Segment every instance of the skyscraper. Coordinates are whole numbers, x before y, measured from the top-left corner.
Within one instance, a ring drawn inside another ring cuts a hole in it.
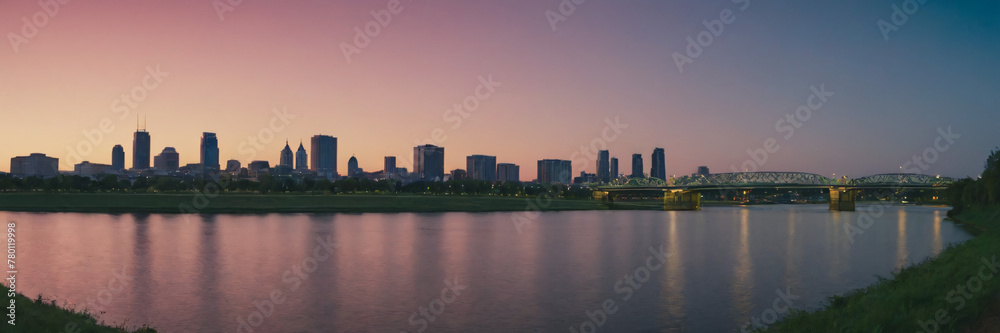
[[[308,156],[306,151],[301,141],[300,140],[300,145],[296,152],[296,157],[295,170],[308,170]]]
[[[538,163],[537,173],[538,173],[537,181],[541,183],[552,183],[571,184],[572,176],[572,161],[564,160],[544,159],[546,160],[539,160]]]
[[[497,165],[497,180],[503,182],[507,182],[511,181],[516,182],[520,182],[519,166],[514,164],[508,163],[501,163]]]
[[[310,170],[315,171],[319,176],[332,177],[338,175],[337,168],[337,138],[325,135],[314,135],[311,140],[311,151]]]
[[[125,166],[125,155],[123,147],[120,145],[114,145],[112,153],[112,168],[117,171],[124,170]]]
[[[495,156],[479,155],[472,155],[467,157],[467,167],[468,179],[490,181],[496,181],[496,172],[497,168]]]
[[[643,160],[641,154],[632,154],[632,169],[631,178],[644,178],[643,165]]]
[[[619,176],[618,162],[619,162],[618,158],[611,158],[610,162],[610,174],[611,180],[617,179]]]
[[[288,166],[286,167],[292,168],[294,165],[294,156],[292,151],[286,139],[286,145],[280,153],[279,161],[279,165]]]
[[[132,168],[138,170],[150,169],[151,147],[151,141],[150,134],[144,129],[139,129],[134,133],[133,148],[133,157]]]
[[[205,171],[213,170],[218,171],[220,168],[219,154],[218,141],[215,133],[207,132],[203,132],[203,135],[201,139],[200,156],[201,164]]]
[[[597,169],[596,173],[598,182],[610,182],[610,156],[608,150],[601,150],[598,152],[597,165]]]
[[[428,144],[421,146],[414,147],[414,170],[421,179],[431,181],[440,181],[444,179],[444,147],[440,147]]]
[[[348,164],[348,177],[352,178],[356,177],[360,177],[363,172],[363,171],[359,166],[358,161],[355,156],[353,156],[349,159]]]
[[[650,178],[657,178],[663,180],[667,180],[665,169],[665,153],[663,148],[655,148],[653,153],[651,162],[652,166],[650,174]]]
[[[154,157],[154,168],[158,170],[166,171],[170,172],[175,171],[179,168],[179,155],[173,147],[165,147],[162,152],[158,155]]]
[[[393,175],[397,173],[396,158],[395,156],[386,156],[384,159],[384,167],[383,172],[386,176]]]

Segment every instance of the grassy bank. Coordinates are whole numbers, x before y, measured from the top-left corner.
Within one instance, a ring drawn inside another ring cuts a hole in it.
[[[956,217],[956,221],[965,225],[978,236],[964,243],[947,248],[937,257],[903,269],[889,278],[883,279],[871,286],[831,298],[826,308],[812,313],[800,312],[794,313],[772,327],[769,331],[781,332],[962,332],[974,326],[982,325],[979,318],[995,308],[996,296],[1000,288],[1000,274],[995,274],[984,261],[992,262],[995,258],[1000,262],[1000,207],[967,209]],[[969,290],[979,286],[981,281],[981,290]],[[979,277],[982,270],[984,277]]]
[[[0,211],[116,213],[181,213],[180,205],[194,209],[199,213],[323,213],[406,212],[470,212],[523,211],[530,208],[545,211],[584,210],[603,210],[608,208],[595,200],[517,198],[513,197],[445,195],[330,195],[288,194],[221,194],[213,198],[209,198],[191,193],[161,194],[103,193],[56,193],[35,192],[31,193],[0,193]]]
[[[126,329],[128,323],[123,323],[114,327],[103,325],[90,314],[61,308],[51,302],[46,302],[39,299],[32,300],[16,292],[15,296],[16,312],[15,326],[9,325],[7,321],[11,319],[5,316],[0,331],[5,332],[23,332],[27,333],[46,332],[113,333],[127,332],[146,333],[155,333],[157,330],[147,327],[143,327],[136,329]],[[6,296],[9,289],[5,286],[1,287],[4,297],[5,307],[9,305],[9,300]],[[9,313],[5,308],[5,315]]]

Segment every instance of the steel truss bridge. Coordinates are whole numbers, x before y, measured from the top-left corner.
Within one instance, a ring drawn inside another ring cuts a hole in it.
[[[829,189],[831,210],[853,211],[855,198],[859,190],[868,189],[920,189],[945,190],[955,181],[951,178],[918,174],[895,173],[889,174],[881,174],[852,179],[846,178],[828,178],[817,174],[797,172],[739,172],[715,174],[693,177],[685,177],[668,181],[655,178],[619,178],[608,185],[599,187],[595,192],[595,197],[613,203],[615,197],[623,194],[656,191],[664,192],[664,209],[700,209],[700,196],[697,192],[710,191],[739,191],[759,189]]]

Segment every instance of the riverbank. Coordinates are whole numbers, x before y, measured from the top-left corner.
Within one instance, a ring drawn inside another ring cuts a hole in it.
[[[845,332],[875,331],[880,332],[932,332],[995,331],[990,320],[992,309],[998,309],[997,295],[1000,290],[1000,273],[994,263],[1000,264],[1000,207],[969,208],[952,219],[979,235],[967,242],[947,248],[936,257],[903,269],[889,278],[883,279],[868,287],[830,298],[825,309],[813,312],[796,312],[773,326],[767,331],[776,332],[822,332],[826,331]]]
[[[151,193],[147,194],[119,193],[57,193],[35,192],[31,193],[0,193],[0,211],[41,212],[122,213],[206,213],[211,214],[236,213],[356,213],[441,212],[491,212],[535,210],[542,211],[607,210],[607,206],[595,200],[577,199],[542,199],[523,197],[476,196],[454,195],[320,195],[298,194],[219,194],[213,198],[193,193]]]
[[[140,333],[156,333],[155,329],[146,326],[135,329],[127,329],[129,323],[123,323],[113,327],[102,324],[90,314],[61,308],[51,302],[46,302],[40,299],[33,300],[15,292],[16,316],[14,325],[8,325],[9,317],[4,316],[3,332],[23,332],[27,333],[44,332],[76,332],[117,333],[127,332]],[[9,290],[5,285],[1,287],[6,305],[9,305],[9,298],[5,298]]]

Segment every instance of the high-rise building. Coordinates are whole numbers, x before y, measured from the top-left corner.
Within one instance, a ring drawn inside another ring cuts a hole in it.
[[[618,162],[619,162],[618,158],[611,158],[610,162],[610,174],[611,180],[617,179],[619,176]]]
[[[358,161],[354,155],[348,160],[348,177],[352,178],[357,177],[362,177],[363,171],[359,166]]]
[[[665,169],[665,153],[663,148],[655,148],[651,158],[652,158],[651,164],[652,164],[650,175],[651,178],[657,178],[663,180],[667,180]]]
[[[151,141],[150,134],[144,129],[139,129],[134,133],[133,148],[133,157],[132,168],[138,170],[150,169],[151,149]]]
[[[279,165],[288,166],[286,167],[292,168],[294,165],[294,155],[286,139],[286,145],[280,153],[279,161]]]
[[[397,173],[396,158],[395,156],[385,156],[384,161],[384,166],[383,171],[386,176],[393,175]]]
[[[699,166],[698,168],[697,175],[703,176],[707,176],[711,175],[709,168],[706,166]]]
[[[200,157],[202,166],[206,171],[213,170],[218,171],[220,168],[219,154],[218,141],[215,133],[207,132],[203,132],[203,135],[201,139]]]
[[[497,180],[503,182],[507,182],[511,181],[516,182],[520,182],[519,166],[514,164],[508,163],[501,163],[497,165]]]
[[[539,160],[538,163],[537,173],[538,173],[537,181],[541,183],[550,183],[571,184],[572,176],[572,162],[567,160],[544,159],[546,160]]]
[[[296,152],[295,170],[301,170],[299,171],[308,170],[308,155],[301,141],[300,140],[300,145]]]
[[[611,178],[610,173],[610,156],[608,150],[600,150],[598,153],[596,177],[598,182],[609,182]]]
[[[450,179],[453,180],[464,180],[468,179],[468,174],[466,170],[460,169],[455,169],[450,172]]]
[[[428,144],[421,146],[414,147],[414,170],[421,179],[429,181],[440,181],[444,179],[444,147],[440,147]]]
[[[33,153],[28,156],[20,156],[11,158],[11,165],[10,170],[12,175],[22,178],[35,176],[45,178],[58,176],[58,158],[48,157],[44,154],[40,153]]]
[[[158,170],[171,172],[176,171],[179,167],[179,155],[173,147],[165,147],[162,152],[158,155],[154,157],[154,168]]]
[[[497,165],[495,156],[479,155],[467,156],[467,166],[468,178],[473,180],[496,181],[497,175],[496,176]]]
[[[248,166],[248,170],[250,178],[257,179],[261,175],[268,173],[270,170],[270,165],[268,161],[263,161],[257,160],[259,161],[252,161]]]
[[[332,177],[338,175],[337,168],[337,138],[325,135],[316,135],[311,138],[310,165],[310,170],[315,171],[319,176]]]
[[[643,165],[643,159],[641,154],[633,154],[632,159],[632,169],[631,178],[644,178]]]
[[[116,170],[120,171],[125,169],[125,155],[123,147],[120,145],[114,145],[112,152],[112,167]]]

